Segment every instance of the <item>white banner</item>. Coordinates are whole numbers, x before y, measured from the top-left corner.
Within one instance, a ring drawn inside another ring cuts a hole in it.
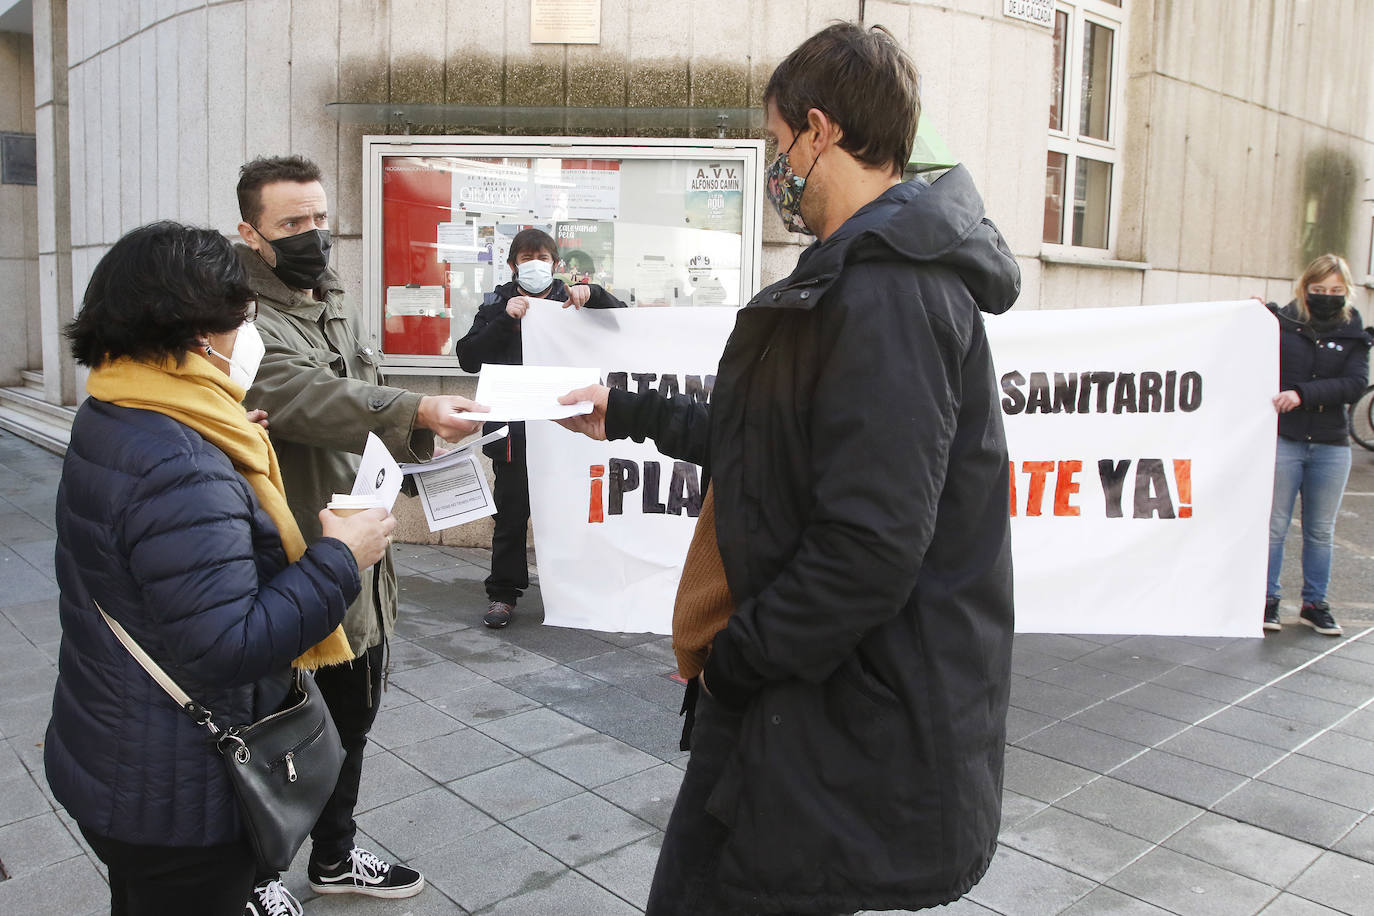
[[[669,633],[676,586],[700,506],[700,468],[662,456],[650,441],[596,442],[545,420],[526,424],[530,498],[541,591],[546,624],[608,631]],[[690,394],[708,400],[723,345],[734,324],[736,310],[727,308],[531,310],[522,321],[524,364],[598,366],[604,381],[637,390]]]
[[[1251,301],[1107,309],[1010,312],[987,322],[1003,400],[1003,413],[1014,474],[1012,532],[1018,632],[1186,634],[1216,636],[1260,636],[1267,557],[1267,534],[1276,442],[1276,416],[1271,400],[1278,387],[1278,324],[1261,304]]]
[[[988,320],[1013,470],[1011,511],[1018,632],[1260,635],[1275,441],[1275,414],[1270,400],[1277,387],[1277,325],[1261,305],[1248,301],[1110,309],[1014,312]],[[544,421],[528,424],[530,492],[543,601],[548,624],[612,631],[669,633],[676,585],[699,505],[699,469],[660,455],[649,443],[596,443]],[[709,396],[718,359],[736,314],[728,308],[549,312],[525,317],[523,333],[526,364],[599,366],[608,382],[640,390]]]

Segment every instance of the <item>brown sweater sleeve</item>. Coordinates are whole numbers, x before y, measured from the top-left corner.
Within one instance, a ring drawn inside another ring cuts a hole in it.
[[[713,487],[708,485],[686,558],[675,601],[672,626],[673,646],[681,676],[689,681],[703,670],[710,644],[716,634],[725,627],[734,609],[716,537]]]

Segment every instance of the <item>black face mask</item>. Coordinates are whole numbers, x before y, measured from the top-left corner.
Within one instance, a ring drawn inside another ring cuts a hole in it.
[[[1330,321],[1340,314],[1345,304],[1345,295],[1317,294],[1307,293],[1306,298],[1307,311],[1315,319],[1321,321]]]
[[[266,240],[259,230],[259,235],[271,246],[276,256],[276,264],[270,269],[282,282],[293,289],[310,290],[317,288],[324,278],[328,265],[328,259],[332,244],[329,231],[324,229],[316,229],[277,240]]]

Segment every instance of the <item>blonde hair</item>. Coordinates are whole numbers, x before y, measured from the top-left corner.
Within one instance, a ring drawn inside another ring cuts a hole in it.
[[[1311,317],[1306,301],[1308,286],[1334,273],[1339,275],[1347,290],[1345,304],[1342,314],[1343,320],[1350,320],[1354,314],[1352,299],[1355,289],[1352,273],[1345,259],[1333,253],[1329,253],[1318,256],[1310,263],[1299,278],[1296,285],[1296,301],[1299,318],[1305,322],[1310,321]]]

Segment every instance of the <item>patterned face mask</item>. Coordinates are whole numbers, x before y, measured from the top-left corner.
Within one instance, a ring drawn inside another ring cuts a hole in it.
[[[781,218],[788,231],[809,235],[816,234],[807,227],[801,214],[801,200],[806,182],[815,165],[814,159],[806,177],[799,177],[792,170],[789,159],[790,152],[801,135],[797,133],[788,149],[778,155],[765,172],[765,191],[769,200]]]

